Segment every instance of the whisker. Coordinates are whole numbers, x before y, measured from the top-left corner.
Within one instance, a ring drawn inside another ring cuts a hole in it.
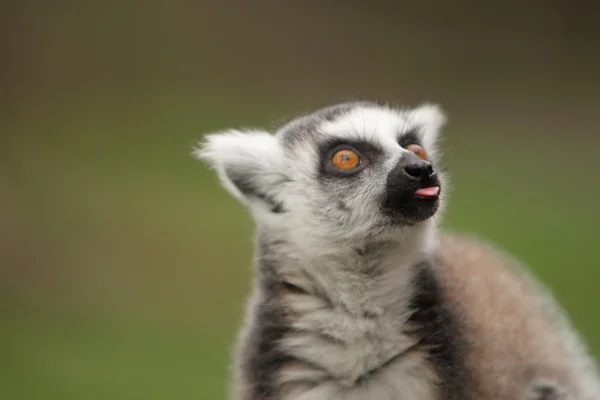
[[[360,140],[360,135],[356,128],[352,122],[351,120],[345,112],[344,114],[343,114],[346,119],[351,126],[353,130],[354,134],[355,133],[357,141],[358,140]]]
[[[378,125],[381,118],[381,114],[379,114],[377,121],[373,130],[372,135],[370,139],[373,143],[374,142],[377,131]]]

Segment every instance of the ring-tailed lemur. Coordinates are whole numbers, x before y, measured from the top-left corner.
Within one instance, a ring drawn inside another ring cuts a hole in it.
[[[440,156],[435,143],[446,116],[437,105],[426,104],[410,109],[399,109],[370,102],[351,102],[328,107],[290,121],[273,135],[262,130],[228,130],[207,135],[194,154],[214,166],[224,186],[250,209],[256,225],[256,281],[236,350],[235,398],[241,400],[268,400],[557,399],[600,399],[600,385],[595,365],[580,338],[559,306],[531,276],[518,267],[516,262],[477,239],[438,233],[438,214],[448,191],[444,176],[437,168]]]

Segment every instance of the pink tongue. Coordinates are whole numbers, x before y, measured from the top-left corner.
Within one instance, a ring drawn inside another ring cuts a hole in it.
[[[424,197],[431,197],[436,196],[439,192],[440,188],[437,186],[433,187],[422,188],[415,191],[415,195],[421,196]]]

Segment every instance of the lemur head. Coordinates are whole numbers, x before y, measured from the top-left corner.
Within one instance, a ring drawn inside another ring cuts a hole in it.
[[[206,161],[215,168],[224,186],[250,209],[259,230],[274,231],[277,235],[300,240],[310,238],[322,243],[329,241],[362,241],[387,235],[404,234],[408,230],[433,224],[444,194],[444,179],[437,167],[436,139],[446,117],[437,106],[425,104],[413,109],[398,109],[369,102],[350,102],[322,109],[289,122],[273,134],[259,130],[230,130],[208,134],[194,153],[197,157]]]

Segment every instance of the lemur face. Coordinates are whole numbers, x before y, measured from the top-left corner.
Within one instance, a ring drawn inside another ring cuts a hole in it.
[[[229,131],[208,135],[207,140],[197,152],[198,156],[211,162],[229,191],[250,206],[256,221],[281,230],[290,229],[302,234],[327,235],[348,239],[378,235],[394,229],[416,225],[433,217],[440,206],[443,180],[437,168],[435,143],[438,132],[446,119],[436,106],[426,105],[413,109],[395,109],[368,102],[355,102],[329,107],[291,121],[273,135],[259,131]]]

